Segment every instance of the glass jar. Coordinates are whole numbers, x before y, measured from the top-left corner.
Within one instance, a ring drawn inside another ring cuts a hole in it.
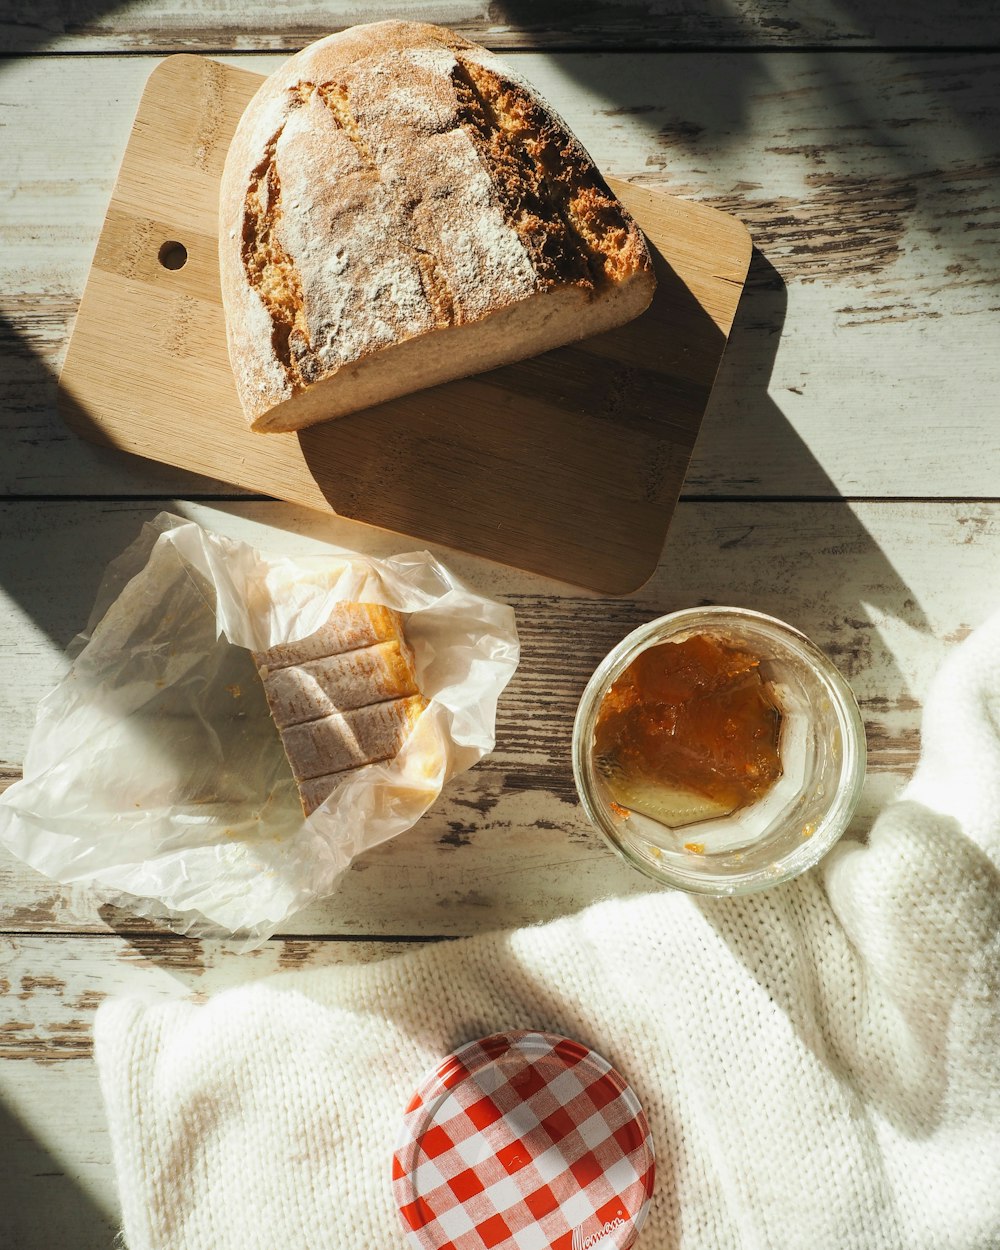
[[[572,751],[576,788],[590,821],[631,865],[663,884],[710,896],[743,894],[786,881],[816,864],[845,831],[860,797],[867,762],[864,726],[853,691],[829,659],[805,635],[776,619],[748,609],[714,606],[683,610],[661,617],[635,630],[618,644],[595,671],[582,697],[575,720]],[[783,775],[754,802],[732,814],[672,828],[615,803],[594,757],[595,728],[602,703],[611,686],[641,652],[664,642],[681,642],[696,635],[706,635],[722,645],[744,651],[760,659],[760,672],[782,714],[779,747]]]

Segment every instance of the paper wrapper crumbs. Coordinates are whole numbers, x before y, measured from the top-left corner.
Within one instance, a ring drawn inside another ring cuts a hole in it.
[[[447,781],[493,749],[497,700],[517,667],[519,648],[512,609],[471,592],[426,551],[383,560],[338,555],[301,564],[213,534],[194,523],[162,513],[107,570],[88,628],[70,646],[71,671],[39,706],[20,781],[0,796],[0,841],[28,864],[63,884],[82,883],[142,914],[168,919],[182,931],[240,937],[248,949],[264,941],[298,910],[332,892],[337,879],[358,854],[410,828],[432,804]],[[250,652],[306,637],[324,623],[337,601],[380,603],[404,613],[418,680],[429,705],[394,760],[361,768],[306,820]]]

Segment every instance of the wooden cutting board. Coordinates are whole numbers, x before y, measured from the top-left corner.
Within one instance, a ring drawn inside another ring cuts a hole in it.
[[[296,434],[252,435],[245,424],[229,368],[217,265],[216,228],[218,187],[228,143],[261,76],[198,57],[180,54],[162,61],[147,83],[116,183],[60,380],[60,408],[72,428],[89,439],[311,508],[325,510],[608,593],[624,593],[639,587],[655,568],[747,274],[752,244],[744,225],[717,210],[609,179],[644,231],[656,252],[659,287],[649,312],[622,329],[501,369],[424,391]]]

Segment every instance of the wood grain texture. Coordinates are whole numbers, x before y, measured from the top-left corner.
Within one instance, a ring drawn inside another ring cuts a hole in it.
[[[471,0],[466,4],[409,0],[393,5],[297,0],[278,6],[247,0],[235,6],[222,0],[141,0],[123,5],[110,0],[2,0],[0,18],[8,51],[148,52],[294,49],[343,27],[391,16],[445,24],[463,35],[497,49],[768,47],[826,46],[831,47],[977,45],[1000,43],[1000,18],[990,0],[966,0],[959,8],[946,11],[932,0],[904,4],[891,0],[867,4],[854,0],[734,0],[730,3],[675,0],[667,5],[649,0],[604,0],[599,4],[571,3],[567,0]]]
[[[659,285],[644,315],[617,330],[496,370],[421,391],[296,433],[261,435],[249,431],[229,366],[218,272],[217,230],[219,179],[233,130],[262,79],[211,60],[177,55],[161,63],[146,85],[103,228],[60,380],[60,405],[70,427],[86,438],[262,493],[454,547],[609,593],[623,593],[642,584],[655,566],[736,310],[750,260],[751,244],[745,226],[727,214],[618,182],[611,183],[650,240]],[[164,246],[184,247],[185,264],[170,269],[159,261]]]
[[[296,917],[289,934],[451,935],[526,923],[575,911],[593,899],[645,889],[647,883],[607,851],[587,824],[573,790],[569,751],[575,706],[596,663],[627,631],[665,611],[702,602],[729,602],[763,609],[804,629],[839,664],[860,699],[871,753],[868,781],[855,827],[861,831],[903,782],[917,761],[922,693],[944,655],[997,605],[996,596],[986,593],[1000,553],[1000,504],[777,504],[747,503],[682,503],[655,578],[638,595],[610,601],[465,556],[439,552],[461,578],[514,606],[522,643],[522,662],[499,707],[497,748],[473,770],[453,780],[435,807],[412,831],[358,859],[331,898]],[[65,668],[61,649],[87,617],[102,564],[125,546],[155,509],[133,504],[21,504],[0,508],[0,525],[9,536],[0,570],[5,620],[18,623],[0,635],[0,690],[4,691],[0,755],[14,772],[27,744],[35,704]],[[184,505],[183,510],[213,529],[295,556],[352,546],[377,556],[403,549],[391,534],[284,505],[240,503],[223,509]],[[148,931],[149,925],[82,890],[63,889],[4,855],[0,861],[0,929],[33,932],[77,928]]]
[[[177,936],[136,933],[127,938],[106,934],[101,940],[78,941],[53,935],[47,948],[41,940],[9,935],[0,936],[0,1073],[13,1060],[45,1065],[92,1058],[92,1017],[105,997],[141,992],[160,998],[194,997],[199,1000],[225,989],[283,971],[312,967],[367,963],[396,955],[413,943],[385,942],[274,940],[255,952],[241,953],[234,944],[223,941],[200,941]],[[41,966],[38,955],[48,949],[48,967]],[[95,975],[94,964],[99,961],[105,965],[100,976]]]
[[[517,55],[513,62],[562,111],[604,169],[725,208],[749,223],[759,249],[686,481],[687,493],[753,496],[995,496],[1000,437],[996,398],[1000,391],[995,309],[1000,306],[1000,226],[995,213],[1000,175],[1000,56],[952,55],[855,54],[564,56]],[[55,380],[139,95],[153,62],[83,58],[8,63],[0,71],[0,117],[8,118],[16,194],[5,203],[0,255],[0,329],[6,361],[0,379],[6,446],[0,461],[0,489],[9,494],[201,494],[233,489],[80,443],[54,412]],[[16,125],[27,99],[33,100],[32,127]],[[240,64],[267,70],[277,59],[247,57]],[[87,120],[103,109],[109,116],[97,129]]]

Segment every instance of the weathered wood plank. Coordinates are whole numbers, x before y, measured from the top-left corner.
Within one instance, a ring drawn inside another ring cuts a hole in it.
[[[995,398],[1000,389],[995,319],[1000,300],[1000,222],[995,211],[1000,155],[1000,56],[858,54],[559,56],[517,55],[516,64],[558,106],[607,170],[726,208],[749,223],[760,250],[686,483],[687,493],[750,496],[995,496],[1000,434]],[[0,70],[0,121],[7,123],[13,196],[6,204],[0,263],[0,333],[6,358],[0,393],[6,440],[0,487],[6,494],[196,494],[228,489],[79,442],[65,430],[54,409],[54,383],[130,122],[153,59],[82,58],[14,62]],[[266,72],[277,58],[241,57],[237,63]]]
[[[590,673],[607,650],[632,627],[664,611],[701,602],[728,602],[759,608],[805,629],[840,665],[860,699],[871,748],[869,780],[855,827],[861,831],[906,777],[918,758],[920,701],[933,672],[949,649],[997,605],[987,593],[1000,551],[1000,505],[955,503],[781,504],[682,503],[657,574],[631,599],[605,600],[453,553],[440,553],[461,577],[516,607],[523,649],[521,666],[501,702],[496,750],[472,771],[455,780],[429,814],[409,833],[359,859],[342,880],[334,896],[295,917],[289,935],[450,935],[533,921],[573,911],[592,898],[641,890],[646,883],[611,855],[587,825],[573,791],[569,754],[574,709]],[[0,755],[13,775],[27,743],[34,705],[63,669],[61,649],[86,618],[100,571],[155,510],[138,504],[21,503],[0,509],[5,542],[0,552],[4,627],[0,632]],[[315,553],[324,541],[381,555],[406,549],[394,536],[275,504],[240,504],[224,509],[185,505],[184,511],[214,529],[292,554]],[[71,928],[143,930],[147,925],[80,890],[63,889],[4,855],[0,861],[0,930],[35,932]]]
[[[343,2],[328,4],[298,0],[277,6],[246,0],[236,5],[225,0],[143,0],[123,5],[107,0],[5,0],[0,7],[0,23],[7,51],[137,52],[296,49],[313,40],[355,23],[395,17],[445,24],[469,38],[498,49],[738,47],[825,47],[979,45],[1000,43],[1000,21],[990,0],[967,0],[957,10],[922,0],[906,6],[893,2],[836,4],[829,0],[739,0],[723,6],[676,0],[669,5],[648,0],[608,0],[587,6],[565,0],[502,0],[498,3],[413,0],[390,6]]]
[[[273,940],[254,952],[241,952],[233,943],[154,934],[136,934],[125,937],[108,934],[101,935],[0,936],[0,1073],[13,1062],[48,1065],[92,1058],[92,1017],[104,998],[140,992],[152,997],[169,998],[192,995],[198,998],[284,970],[370,962],[397,954],[413,943],[396,942]]]
[[[236,955],[229,944],[143,936],[78,938],[52,936],[19,938],[0,936],[0,1172],[7,1201],[0,1203],[0,1245],[12,1250],[73,1246],[75,1250],[109,1250],[117,1224],[117,1203],[107,1130],[92,1053],[92,1029],[95,1010],[105,997],[137,992],[150,999],[205,995],[288,968],[366,962],[391,956],[404,948],[397,943],[275,941],[253,954]]]

